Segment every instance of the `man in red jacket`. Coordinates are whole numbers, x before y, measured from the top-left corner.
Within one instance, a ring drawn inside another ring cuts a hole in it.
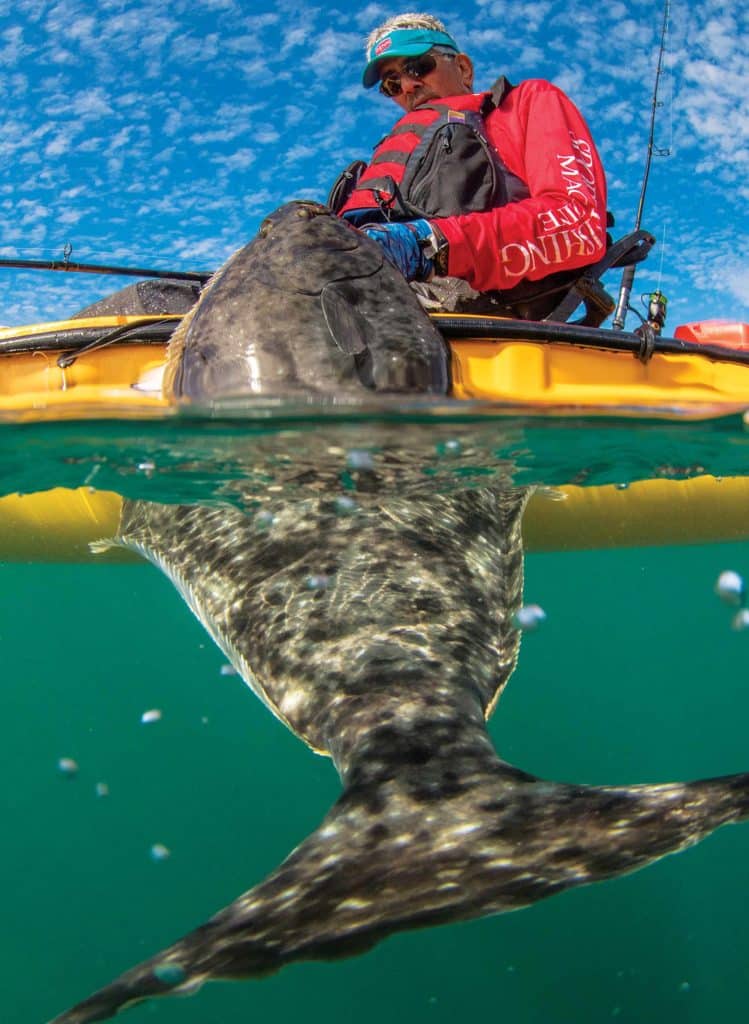
[[[535,296],[577,276],[573,272],[598,261],[606,251],[606,183],[602,165],[583,116],[564,93],[546,80],[528,80],[515,87],[501,78],[488,93],[473,93],[473,64],[438,20],[428,15],[405,14],[391,18],[369,36],[363,83],[366,88],[376,85],[405,112],[392,131],[377,147],[372,160],[338,211],[377,241],[409,281],[431,282],[419,292],[443,309],[510,311],[537,318],[540,304],[524,304],[524,297]]]

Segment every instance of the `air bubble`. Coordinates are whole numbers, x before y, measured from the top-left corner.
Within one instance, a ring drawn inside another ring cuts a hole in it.
[[[173,963],[162,963],[154,967],[153,973],[156,978],[165,985],[174,986],[178,985],[184,981],[186,977],[186,971],[181,965]]]
[[[349,470],[364,471],[371,471],[375,468],[372,453],[366,450],[358,449],[352,449],[346,453],[346,465]]]
[[[732,570],[727,570],[721,572],[715,584],[714,590],[721,600],[728,604],[735,605],[739,605],[743,603],[746,595],[746,590],[744,581],[740,574]]]
[[[462,443],[457,439],[449,439],[443,442],[439,442],[436,446],[436,451],[439,456],[449,456],[453,457],[462,454]]]
[[[545,611],[538,604],[530,604],[522,606],[515,614],[514,619],[515,625],[522,630],[527,632],[536,630],[547,618]]]
[[[57,763],[58,771],[64,775],[71,778],[76,776],[79,771],[79,767],[77,763],[74,759],[67,757],[61,757]]]
[[[335,499],[334,506],[336,514],[343,516],[352,515],[357,511],[358,507],[355,500],[347,496],[340,496]]]
[[[306,584],[307,589],[318,591],[326,589],[330,582],[330,577],[324,574],[314,574],[307,577]]]

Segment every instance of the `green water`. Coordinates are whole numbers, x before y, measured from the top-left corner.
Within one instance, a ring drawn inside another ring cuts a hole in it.
[[[41,1023],[197,925],[263,877],[320,821],[340,789],[331,763],[312,754],[264,709],[238,677],[221,674],[225,661],[166,578],[150,565],[7,563],[1,565],[0,634],[2,657],[3,838],[0,860],[4,889],[2,1022]],[[208,984],[195,998],[158,1000],[129,1010],[125,1019],[188,1024],[248,1021],[446,1022],[486,1017],[514,1024],[595,1024],[611,1020],[707,1022],[744,1020],[749,970],[749,827],[724,827],[696,847],[625,878],[570,892],[513,914],[392,937],[364,956],[329,964],[296,964],[261,982]],[[712,592],[723,568],[749,573],[748,545],[738,542],[527,554],[525,598],[544,607],[548,620],[523,642],[519,664],[490,727],[503,757],[538,776],[590,784],[672,781],[748,769],[749,633],[730,629],[732,612]],[[2,426],[0,464],[6,493],[85,484],[157,501],[240,501],[250,482],[261,500],[304,490],[307,470],[317,462],[338,473],[331,435],[346,450],[377,445],[388,426],[366,419],[358,424],[210,422]],[[464,424],[411,423],[402,440],[424,457],[424,478],[444,489],[478,482],[509,459],[521,483],[625,483],[655,475],[741,474],[747,468],[747,439],[738,421],[714,425],[487,421]],[[68,779],[55,768],[60,757],[74,757],[81,770]],[[451,462],[440,442],[460,436],[461,454]],[[163,710],[162,721],[145,727],[139,717],[149,707]],[[155,863],[148,853],[154,842],[168,846],[170,859]],[[109,796],[96,797],[98,782],[107,782]]]

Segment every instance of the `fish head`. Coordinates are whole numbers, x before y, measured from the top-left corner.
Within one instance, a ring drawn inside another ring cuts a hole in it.
[[[318,295],[333,282],[370,277],[382,269],[385,260],[382,249],[350,224],[334,215],[327,207],[312,201],[298,200],[284,204],[265,218],[253,243],[258,256],[262,253],[259,269],[261,279],[274,289],[290,289],[305,295]],[[293,279],[278,270],[295,267]]]
[[[445,394],[448,384],[446,346],[402,275],[386,259],[380,246],[318,202],[292,201],[267,215],[253,241],[236,252],[215,274],[170,341],[165,374],[165,392],[173,398],[203,402],[247,396],[358,399],[373,391]]]

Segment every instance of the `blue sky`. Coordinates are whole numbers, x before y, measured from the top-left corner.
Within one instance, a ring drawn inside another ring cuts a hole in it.
[[[354,1],[334,7],[306,3],[233,0],[0,0],[0,256],[59,259],[68,241],[76,260],[181,269],[212,269],[253,236],[264,214],[290,198],[324,199],[339,169],[355,157],[365,157],[400,112],[391,101],[360,87],[364,36],[387,16],[412,8]],[[655,145],[671,154],[654,158],[643,223],[660,242],[635,281],[635,294],[660,286],[670,298],[670,324],[718,316],[749,320],[749,4],[674,0]],[[440,16],[476,64],[476,87],[488,87],[496,76],[549,78],[568,92],[584,113],[604,158],[609,182],[609,205],[623,234],[633,223],[642,179],[662,13],[661,0],[591,3],[587,0],[458,0],[448,6],[417,7]],[[62,318],[127,280],[0,269],[0,324],[16,324]]]

